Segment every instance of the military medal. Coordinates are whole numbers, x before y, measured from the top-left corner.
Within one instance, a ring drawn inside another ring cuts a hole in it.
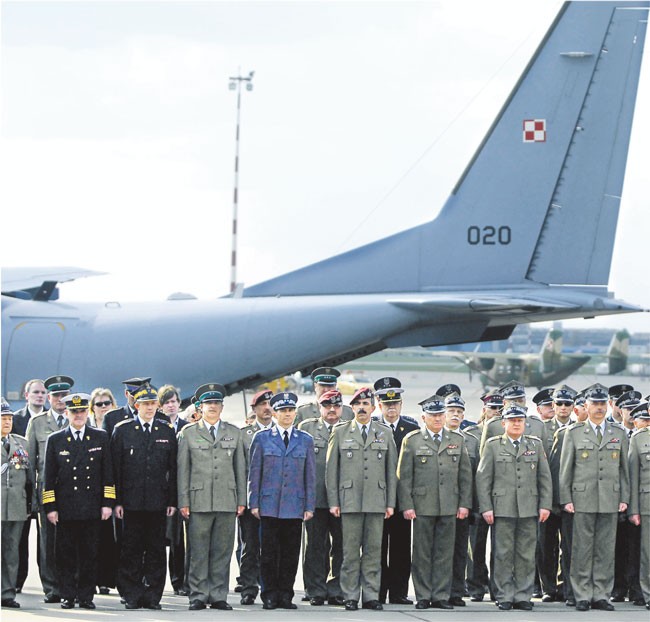
[[[382,457],[381,451],[380,453],[379,451],[377,455],[378,459],[381,459]]]
[[[427,462],[427,458],[426,457],[422,457],[421,460],[422,463],[426,463]]]
[[[315,447],[314,450],[315,453],[319,453],[319,448],[317,447]]]
[[[584,451],[581,456],[583,457],[581,458],[588,458],[589,454],[587,451]]]
[[[613,451],[611,455],[612,459],[617,459],[618,457],[618,451]]]
[[[352,458],[353,455],[351,451],[348,451],[347,453],[347,457],[350,458]]]

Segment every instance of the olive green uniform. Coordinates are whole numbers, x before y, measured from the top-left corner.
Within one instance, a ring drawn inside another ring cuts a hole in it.
[[[213,440],[207,422],[203,420],[184,427],[178,434],[178,508],[189,507],[188,539],[190,544],[190,556],[188,580],[190,601],[199,600],[204,603],[213,603],[226,600],[229,588],[229,571],[233,548],[237,506],[246,506],[246,461],[241,429],[227,422],[220,421]]]
[[[438,447],[427,429],[410,432],[403,440],[397,470],[399,507],[403,510],[415,509],[412,568],[412,577],[417,600],[445,601],[449,599],[451,590],[456,522],[456,515],[459,507],[472,508],[472,471],[464,435],[458,432],[442,429]]]
[[[497,437],[493,437],[486,442],[476,475],[476,487],[481,512],[494,511],[493,540],[495,561],[494,566],[495,595],[498,602],[514,603],[531,600],[534,586],[536,530],[540,509],[551,509],[552,499],[552,485],[550,472],[542,441],[538,438],[524,435],[519,440],[519,447],[515,448],[507,434]]]
[[[376,421],[369,422],[366,441],[364,442],[357,422],[353,420],[335,425],[329,439],[326,467],[326,483],[329,507],[341,507],[343,543],[343,559],[341,571],[341,588],[346,600],[358,601],[363,591],[363,602],[379,599],[381,567],[381,548],[384,518],[387,508],[396,508],[396,479],[397,451],[390,428]]]
[[[645,602],[650,604],[650,426],[636,431],[630,439],[629,454],[630,487],[631,493],[628,515],[641,515],[641,541],[640,582]]]
[[[294,425],[297,427],[300,423],[309,419],[318,418],[321,416],[319,404],[316,402],[308,402],[310,403],[303,404],[298,407]],[[354,414],[350,406],[344,404],[342,408],[342,413],[340,421],[350,421],[354,418]]]
[[[619,505],[630,501],[627,433],[619,424],[603,421],[602,442],[598,442],[597,436],[589,421],[574,424],[565,431],[560,461],[560,505],[573,503],[575,511],[573,525],[573,534],[570,577],[576,601],[594,602],[608,599],[613,587],[614,577],[615,542]]]
[[[496,416],[483,422],[480,451],[482,455],[486,442],[491,438],[503,435],[504,429],[502,422],[502,416]],[[547,429],[543,421],[539,418],[535,416],[526,416],[524,436],[534,436],[542,441],[546,453],[547,446]]]

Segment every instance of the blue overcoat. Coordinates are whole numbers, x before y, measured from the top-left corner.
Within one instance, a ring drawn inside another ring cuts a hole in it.
[[[259,508],[260,516],[264,516],[288,519],[303,518],[304,512],[315,512],[315,463],[313,439],[311,435],[293,428],[287,448],[278,429],[275,425],[272,429],[260,431],[254,436],[250,450],[250,463],[248,479],[248,508]]]

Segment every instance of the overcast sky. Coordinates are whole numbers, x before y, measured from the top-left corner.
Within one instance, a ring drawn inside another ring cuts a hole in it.
[[[254,70],[254,91],[243,92],[240,161],[239,280],[250,285],[434,218],[560,7],[562,2],[534,0],[407,2],[111,2],[3,2],[1,27],[2,147],[2,265],[67,265],[109,272],[110,276],[86,279],[61,287],[62,298],[89,300],[161,300],[180,290],[204,299],[228,293],[235,140],[236,94],[228,89],[229,76]],[[609,288],[625,300],[650,308],[648,237],[650,229],[650,119],[650,60],[645,58]],[[568,326],[625,326],[632,330],[650,330],[648,314],[564,324]]]

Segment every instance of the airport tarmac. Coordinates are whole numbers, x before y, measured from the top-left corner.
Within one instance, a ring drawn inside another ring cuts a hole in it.
[[[188,611],[188,597],[175,596],[168,581],[162,601],[163,611],[140,610],[127,612],[113,589],[110,596],[95,596],[96,610],[62,610],[58,604],[44,604],[34,554],[36,547],[34,526],[32,526],[30,548],[31,555],[29,575],[23,593],[17,596],[21,610],[2,609],[1,616],[2,622],[21,622],[41,620],[81,620],[93,622],[115,622],[117,616],[127,620],[156,621],[184,619],[240,620],[247,622],[287,620],[284,616],[297,620],[308,618],[314,622],[358,622],[374,620],[412,620],[433,621],[451,616],[459,622],[467,620],[486,622],[497,620],[519,621],[581,619],[626,620],[632,622],[648,622],[650,615],[645,608],[634,606],[630,603],[616,603],[616,612],[591,611],[586,615],[567,607],[562,603],[543,603],[534,599],[535,606],[532,612],[515,611],[501,612],[488,599],[480,604],[466,600],[466,608],[457,607],[452,611],[431,610],[417,611],[414,606],[386,605],[383,612],[365,611],[349,612],[340,607],[313,607],[301,600],[304,590],[300,568],[296,580],[294,601],[299,607],[294,611],[281,610],[263,611],[259,597],[253,607],[241,607],[239,596],[232,590],[227,598],[234,611],[226,612],[214,610]],[[419,417],[420,409],[418,402],[432,394],[442,384],[453,382],[460,386],[468,405],[467,418],[477,420],[480,404],[479,397],[484,390],[476,377],[470,382],[467,373],[459,372],[403,371],[392,369],[366,371],[372,380],[392,374],[401,379],[404,389],[404,413]],[[579,390],[597,381],[607,386],[628,381],[645,395],[650,394],[650,379],[621,376],[574,375],[564,382]],[[242,396],[229,397],[225,403],[224,418],[237,423],[241,421]],[[235,585],[237,567],[234,556],[231,568],[231,587]],[[313,395],[301,396],[301,402],[313,400]],[[530,397],[537,391],[531,388],[528,392]],[[412,585],[409,597],[415,597]]]

